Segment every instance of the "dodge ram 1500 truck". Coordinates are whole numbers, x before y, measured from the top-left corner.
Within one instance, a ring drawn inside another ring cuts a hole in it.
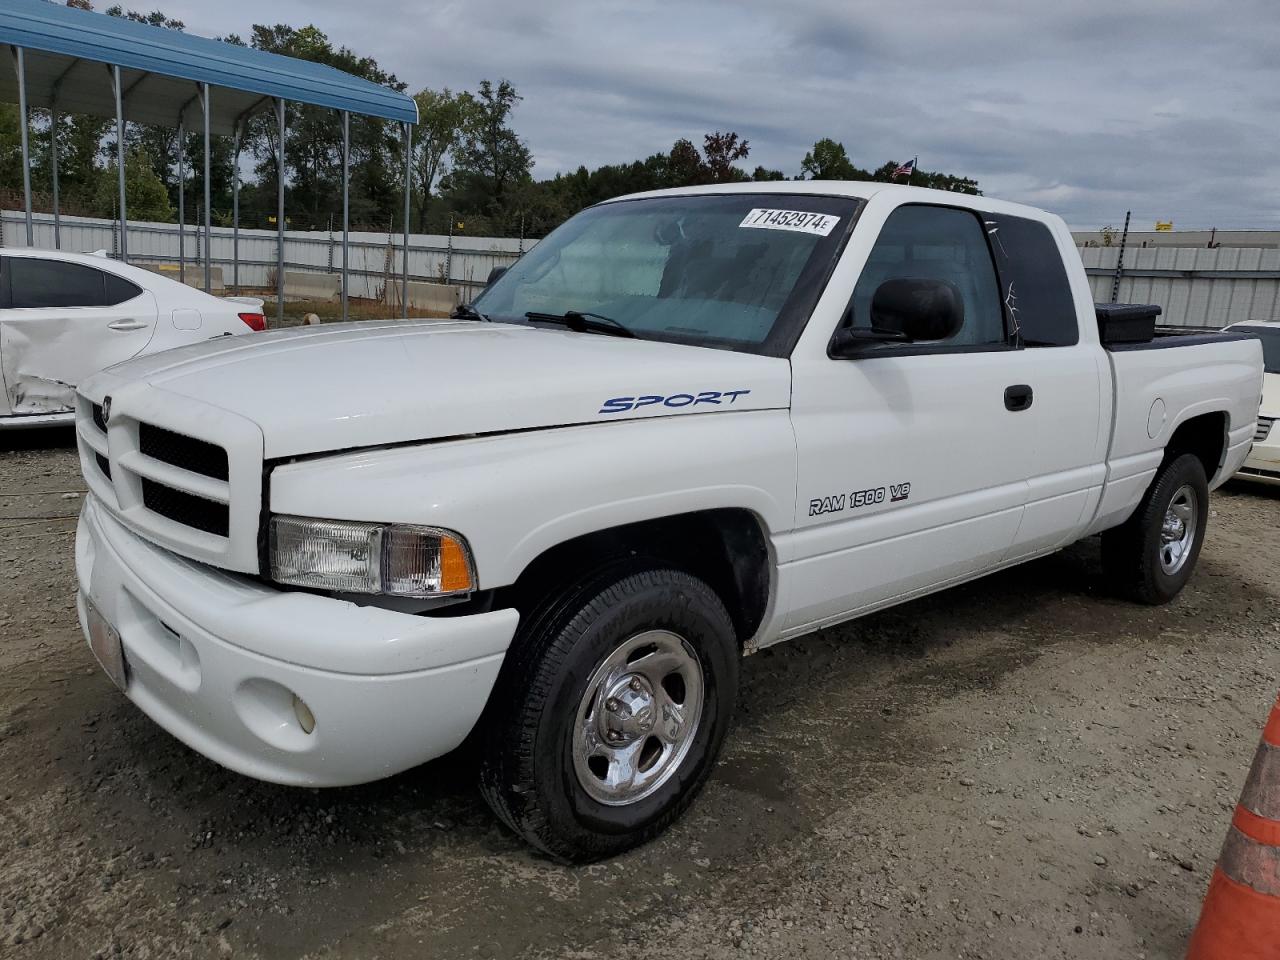
[[[576,214],[499,277],[454,321],[375,322],[225,339],[131,360],[82,383],[76,425],[87,496],[76,538],[79,616],[89,645],[111,678],[140,709],[192,748],[242,774],[289,785],[343,785],[387,777],[472,741],[481,760],[482,793],[505,823],[554,858],[579,861],[607,856],[653,837],[682,813],[710,775],[733,716],[741,657],[767,646],[1029,560],[1100,532],[1108,580],[1140,602],[1170,601],[1191,576],[1206,530],[1209,491],[1239,468],[1251,448],[1262,385],[1262,348],[1250,335],[1151,337],[1153,311],[1097,310],[1070,234],[1057,216],[999,200],[881,184],[800,182],[694,188],[619,198]]]

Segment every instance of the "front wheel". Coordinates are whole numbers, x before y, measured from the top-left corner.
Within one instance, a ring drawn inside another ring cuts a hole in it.
[[[483,734],[481,790],[499,817],[536,847],[563,861],[586,862],[610,856],[657,836],[685,810],[708,779],[731,721],[737,688],[740,652],[731,620],[717,594],[700,579],[670,568],[604,571],[545,604],[518,633],[492,699]]]
[[[1167,603],[1179,593],[1192,574],[1204,540],[1208,516],[1208,491],[1206,475],[1201,461],[1193,455],[1183,454],[1171,460],[1162,467],[1132,517],[1122,525],[1103,534],[1102,545],[1104,570],[1109,581],[1122,593],[1141,602],[1153,605]]]

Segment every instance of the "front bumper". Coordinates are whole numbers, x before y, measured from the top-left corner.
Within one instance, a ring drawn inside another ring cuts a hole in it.
[[[76,535],[77,607],[87,637],[88,600],[119,633],[129,673],[126,695],[158,724],[192,748],[232,770],[259,779],[291,785],[334,786],[378,780],[444,754],[460,744],[480,716],[519,620],[514,609],[457,617],[416,616],[295,591],[284,591],[175,556],[130,532],[89,496],[85,501]],[[306,733],[293,699],[304,701],[314,718],[314,729]]]

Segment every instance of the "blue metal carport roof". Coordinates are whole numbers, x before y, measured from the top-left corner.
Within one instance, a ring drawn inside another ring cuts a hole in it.
[[[324,65],[39,0],[5,0],[0,10],[0,43],[25,48],[28,105],[50,107],[56,99],[60,112],[116,116],[111,81],[103,63],[121,66],[127,120],[174,127],[182,116],[190,127],[199,124],[200,108],[194,97],[198,83],[211,84],[211,126],[214,133],[230,133],[238,117],[267,106],[272,97],[397,121],[417,122],[416,102],[408,95]],[[0,99],[17,102],[17,84],[13,69],[0,70]]]

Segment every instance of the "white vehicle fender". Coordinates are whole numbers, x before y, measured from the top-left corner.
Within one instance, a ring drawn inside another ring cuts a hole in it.
[[[757,518],[768,541],[793,525],[796,477],[795,441],[786,409],[721,414],[688,415],[537,430],[334,455],[279,465],[271,472],[269,484],[271,512],[339,519],[422,524],[458,531],[471,545],[481,589],[509,585],[540,553],[576,537],[632,523],[717,508],[744,508]]]
[[[1216,362],[1186,367],[1179,350],[1141,350],[1111,353],[1117,391],[1115,436],[1111,452],[1112,462],[1144,454],[1160,454],[1177,428],[1197,416],[1209,413],[1226,414],[1228,435],[1225,439],[1228,448],[1248,439],[1252,432],[1258,403],[1256,387],[1258,364],[1256,345],[1246,341],[1219,345]]]

